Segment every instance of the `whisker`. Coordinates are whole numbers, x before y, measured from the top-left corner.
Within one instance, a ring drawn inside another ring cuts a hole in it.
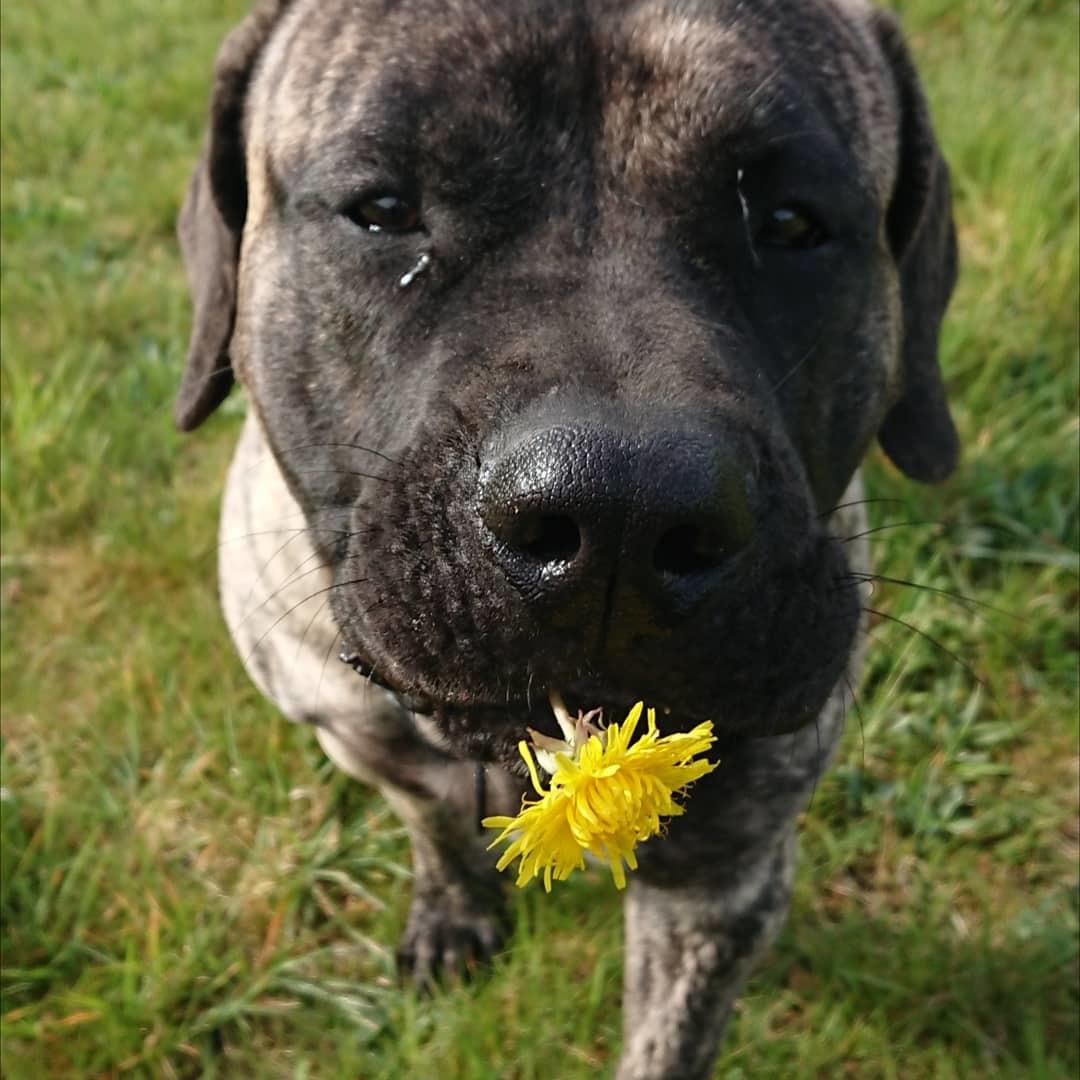
[[[817,133],[814,128],[807,127],[793,131],[779,134],[763,141],[762,146],[773,146],[808,136],[812,136]]]
[[[197,562],[201,561],[221,552],[223,548],[250,538],[274,535],[282,535],[286,533],[320,532],[335,533],[341,536],[350,536],[350,530],[327,527],[314,527],[306,526],[287,526],[275,529],[267,529],[231,535],[225,538],[220,538],[212,545],[198,552],[194,557]],[[302,511],[300,514],[291,516],[304,516]]]
[[[378,600],[364,608],[363,615],[367,615],[371,612],[384,606],[386,602],[385,598],[381,597]]]
[[[866,607],[863,610],[878,617],[902,626],[927,641],[955,662],[997,703],[997,699],[993,691],[987,683],[977,675],[971,665],[933,636],[901,618],[873,608]]]
[[[809,361],[821,343],[821,333],[818,337],[810,346],[803,355],[780,379],[771,389],[771,393],[775,394]]]
[[[307,636],[318,617],[322,615],[329,603],[329,598],[326,598],[318,608],[309,620],[299,640],[293,662],[294,669],[298,662]]]
[[[237,629],[275,598],[280,595],[287,586],[322,570],[332,570],[330,565],[322,563],[300,573],[296,572],[305,564],[318,555],[314,554],[301,562],[285,580],[280,583],[260,602],[258,606],[246,612],[237,625]],[[361,558],[360,554],[345,557],[340,561],[345,562]]]
[[[903,504],[903,500],[892,498],[869,498],[865,499],[853,500],[835,505],[831,509],[817,515],[818,519],[830,516],[840,510],[861,505],[868,505],[882,503]]]
[[[283,532],[294,532],[292,536],[285,541],[269,556],[258,570],[254,581],[244,602],[244,608],[250,602],[255,589],[263,578],[270,565],[288,546],[305,533],[327,532],[349,539],[365,535],[371,531],[371,525],[359,530],[345,530],[329,528],[297,528],[265,531],[247,534],[248,536],[267,535],[279,535]],[[314,552],[299,563],[295,569],[305,565],[312,558],[318,556],[319,552]],[[279,590],[289,583],[289,578],[275,587]],[[356,556],[347,556],[344,558],[353,558]],[[223,546],[224,541],[219,546]]]
[[[393,478],[359,471],[326,467],[322,468],[299,466],[293,465],[292,469],[297,472],[312,475],[326,474],[352,476],[388,482]],[[277,460],[272,454],[267,453],[246,467],[243,471],[245,475],[256,469],[268,465],[281,469]]]
[[[400,466],[401,462],[379,450],[354,442],[324,441],[326,442],[314,442],[288,445],[277,448],[277,453],[284,453],[308,449],[325,448],[337,448],[358,450],[370,454],[396,466]]]
[[[876,533],[890,529],[908,526],[936,526],[946,532],[965,527],[975,529],[996,531],[1006,537],[1010,537],[1014,534],[1005,526],[992,522],[982,522],[971,524],[960,522],[948,522],[937,520],[907,520],[909,521],[888,522],[845,538],[840,538],[842,543],[846,543]]]
[[[207,373],[203,376],[199,376],[205,380],[208,380],[227,372],[231,374],[234,372],[231,363],[216,368]]]
[[[853,535],[841,539],[841,543],[846,543],[881,532],[891,529],[909,526],[942,526],[942,522],[931,520],[909,520],[905,521],[887,523],[873,527]]]
[[[984,609],[1015,620],[1021,623],[1025,621],[1022,616],[958,592],[932,586],[922,583],[869,572],[852,572],[849,577],[855,580],[866,582],[881,582],[924,591],[950,599],[965,606]]]
[[[301,536],[304,532],[297,532],[282,543],[262,564],[258,569],[250,588],[244,600],[242,607],[246,609],[252,600],[255,591],[259,586],[271,563],[291,544]],[[258,610],[288,583],[287,579],[274,589],[255,610]],[[309,561],[313,557],[318,557],[318,553],[313,553],[299,563],[294,572]]]
[[[807,810],[812,809],[819,782],[823,770],[820,766],[814,769],[814,777],[810,797],[807,803]],[[820,713],[815,717],[814,726],[816,741],[816,753],[820,760],[821,753]]]
[[[266,531],[276,531],[283,532],[289,529],[303,529],[316,535],[326,532],[337,532],[342,535],[348,535],[355,531],[349,528],[349,519],[352,511],[347,508],[338,508],[332,509],[324,508],[311,514],[301,509],[291,513],[265,519],[261,519],[253,523],[267,527]],[[361,528],[368,531],[372,526],[365,524]],[[312,524],[313,514],[317,516]]]
[[[864,771],[866,766],[865,745],[865,718],[853,684],[847,670],[843,677],[851,696],[851,703],[859,725],[861,762],[860,768]]]
[[[344,536],[351,534],[350,530],[327,527],[290,526],[277,529],[268,529],[233,535],[218,541],[213,547],[206,550],[203,554],[210,555],[224,547],[246,539],[272,535],[280,535],[284,533],[325,532]]]
[[[339,642],[343,640],[343,636],[340,629],[336,629],[335,633],[331,638],[324,660],[317,685],[315,700],[315,705],[317,709],[322,686],[331,657],[334,653]]]
[[[243,661],[245,665],[249,662],[257,649],[271,632],[286,618],[305,603],[320,595],[331,592],[335,589],[365,583],[370,579],[360,578],[330,585],[306,596],[282,613],[257,639],[245,656]]]
[[[381,482],[390,482],[393,478],[356,470],[352,470],[323,467],[301,467],[292,466],[293,471],[309,476],[325,475],[348,476],[373,480]]]

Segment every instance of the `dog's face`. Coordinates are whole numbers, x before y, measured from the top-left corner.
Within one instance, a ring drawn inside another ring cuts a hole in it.
[[[935,480],[951,469],[956,447],[934,360],[938,324],[953,281],[953,249],[945,175],[893,24],[853,4],[601,3],[298,3],[264,5],[222,50],[209,151],[180,224],[198,300],[200,275],[219,282],[198,308],[190,371],[177,410],[182,427],[196,425],[228,390],[215,371],[229,354],[336,581],[329,600],[344,639],[384,683],[431,711],[466,753],[511,758],[525,722],[541,726],[548,689],[558,689],[572,707],[650,701],[687,724],[707,717],[732,734],[775,734],[811,722],[844,669],[858,620],[858,598],[827,520],[874,436],[911,476]]]

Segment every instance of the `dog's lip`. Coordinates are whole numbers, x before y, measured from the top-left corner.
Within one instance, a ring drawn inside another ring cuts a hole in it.
[[[533,686],[525,697],[500,700],[441,701],[402,690],[380,675],[375,667],[356,649],[344,649],[338,658],[350,666],[362,677],[395,695],[407,709],[418,714],[438,718],[452,715],[504,723],[525,724],[553,737],[562,737],[550,704],[548,687]],[[584,685],[571,684],[558,689],[572,715],[602,708],[609,719],[621,719],[641,698],[623,691],[613,692],[609,689]],[[662,715],[674,715],[677,711],[670,706],[648,702]],[[684,716],[685,710],[677,710],[682,719],[695,721],[700,718]]]
[[[504,701],[484,700],[479,698],[463,701],[441,701],[426,695],[407,691],[396,685],[382,674],[374,664],[359,650],[347,647],[340,652],[338,660],[349,665],[362,678],[395,695],[404,706],[416,714],[427,716],[444,716],[451,713],[466,715],[489,715],[493,713],[520,714],[524,711],[531,716],[539,703],[546,701],[546,693],[541,693],[535,700],[532,693],[523,701],[511,698]]]
[[[607,719],[622,719],[640,699],[632,693],[594,686],[569,683],[564,687],[531,686],[525,697],[499,700],[478,698],[466,701],[440,701],[403,690],[379,674],[378,670],[358,650],[346,649],[340,653],[339,660],[350,665],[357,674],[392,694],[411,712],[437,719],[453,716],[474,719],[477,724],[489,723],[532,728],[556,738],[562,738],[550,701],[550,691],[555,688],[565,701],[571,716],[602,708]],[[685,710],[676,710],[668,705],[645,702],[663,716],[677,715],[685,723],[695,723],[704,717],[688,716]]]
[[[422,715],[433,715],[438,707],[433,700],[424,696],[410,694],[393,685],[380,674],[375,666],[360,652],[354,648],[344,648],[339,654],[339,661],[349,665],[362,678],[395,695],[410,711]]]

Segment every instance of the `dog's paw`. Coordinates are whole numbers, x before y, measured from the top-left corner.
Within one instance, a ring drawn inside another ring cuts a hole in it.
[[[433,886],[418,889],[414,894],[407,924],[397,951],[398,972],[402,982],[410,982],[420,988],[429,988],[439,980],[455,981],[467,978],[490,961],[504,943],[509,930],[507,908],[498,890],[466,891],[456,884],[443,887]]]

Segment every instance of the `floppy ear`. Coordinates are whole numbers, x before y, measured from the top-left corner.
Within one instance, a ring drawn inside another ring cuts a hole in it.
[[[887,233],[900,276],[903,318],[901,395],[889,411],[879,432],[879,441],[890,459],[908,476],[921,482],[940,482],[954,470],[959,454],[958,438],[948,407],[937,358],[939,329],[957,277],[957,253],[947,169],[931,129],[927,105],[897,23],[890,15],[879,11],[874,15],[877,37],[894,79],[901,113],[900,154],[897,176],[886,219]]]
[[[226,37],[216,57],[207,135],[178,219],[177,231],[193,301],[193,323],[185,368],[174,407],[174,419],[179,429],[189,432],[201,424],[226,397],[234,381],[229,349],[235,320],[237,276],[241,238],[247,206],[243,121],[245,99],[256,61],[290,0],[264,0]]]

